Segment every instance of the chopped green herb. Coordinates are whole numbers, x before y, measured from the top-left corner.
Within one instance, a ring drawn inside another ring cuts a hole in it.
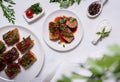
[[[4,54],[0,54],[0,57],[3,57]]]
[[[8,72],[15,72],[19,71],[15,68],[11,68],[13,69],[8,69]]]
[[[41,8],[39,3],[35,3],[37,4],[33,4],[30,8],[35,14],[38,14],[42,12],[42,6]]]
[[[25,42],[23,40],[21,44],[22,44],[22,48],[23,47],[25,46]]]
[[[61,44],[61,41],[59,41],[58,44]]]
[[[28,60],[27,65],[30,65],[32,63],[29,61]]]
[[[60,24],[61,24],[65,23],[66,19],[64,18],[62,18],[59,20]]]
[[[5,34],[4,33],[3,38],[7,38],[9,33],[9,32]]]
[[[0,48],[1,50],[4,46],[4,44],[0,44]]]
[[[52,28],[50,27],[49,29],[52,34],[54,32],[54,28]]]
[[[10,38],[12,41],[16,39],[16,37],[17,33],[15,31],[12,37],[13,38]]]
[[[73,35],[71,31],[68,31],[68,32],[61,34],[64,36],[72,37]]]
[[[23,56],[23,60],[25,60],[29,57],[26,55],[25,55]]]
[[[65,44],[63,44],[64,49],[65,48]]]

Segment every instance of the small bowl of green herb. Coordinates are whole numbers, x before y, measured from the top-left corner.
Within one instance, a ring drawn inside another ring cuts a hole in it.
[[[39,18],[44,14],[44,11],[40,4],[41,3],[36,3],[30,6],[30,7],[25,10],[23,15],[26,21],[29,23],[33,22]]]

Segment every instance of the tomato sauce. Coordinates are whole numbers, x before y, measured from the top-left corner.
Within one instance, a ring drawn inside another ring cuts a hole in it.
[[[55,18],[54,21],[55,22],[60,21],[60,19],[65,18],[67,19],[71,17],[63,16],[59,16]],[[66,44],[66,42],[62,37],[61,31],[62,32],[60,29],[60,33],[59,38],[60,42],[65,42]],[[73,34],[76,33],[78,27],[74,28],[69,30],[71,30]],[[66,23],[67,20],[63,23],[67,26]]]

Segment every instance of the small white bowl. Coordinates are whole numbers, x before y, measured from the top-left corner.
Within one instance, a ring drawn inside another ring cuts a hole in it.
[[[33,16],[34,17],[30,18],[27,17],[25,11],[28,9],[25,10],[23,16],[28,23],[31,23],[35,21],[41,17],[44,13],[44,9],[42,7],[42,12],[38,14],[33,14]]]
[[[101,2],[102,1],[95,1],[93,2],[88,6],[87,11],[87,16],[91,18],[95,18],[96,17],[101,13],[103,6]],[[99,4],[101,6],[99,10],[99,12],[94,15],[91,15],[89,12],[89,8],[91,4],[93,4],[94,3]]]

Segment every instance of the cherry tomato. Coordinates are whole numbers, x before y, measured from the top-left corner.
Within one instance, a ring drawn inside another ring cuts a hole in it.
[[[33,16],[33,11],[30,9],[29,8],[26,12],[26,16],[29,18],[32,18]]]

